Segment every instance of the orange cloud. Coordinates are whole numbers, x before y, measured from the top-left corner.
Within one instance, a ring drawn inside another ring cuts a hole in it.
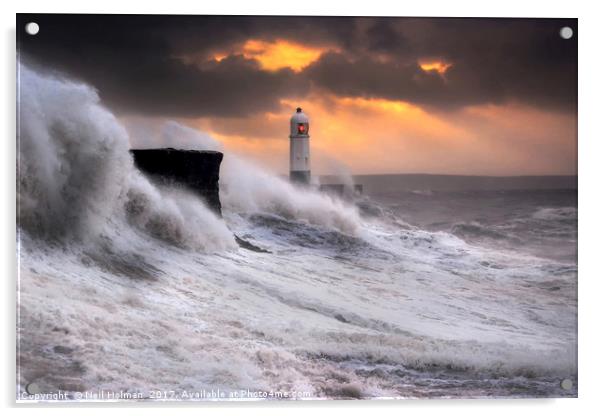
[[[219,62],[226,58],[228,55],[224,53],[218,53],[213,56],[213,59],[218,62]]]
[[[258,61],[262,69],[274,71],[284,68],[290,68],[297,73],[317,60],[325,52],[329,50],[336,50],[336,48],[309,46],[285,40],[280,39],[273,41],[269,41],[250,39],[235,49],[227,52],[221,51],[214,54],[211,58],[216,61],[220,61],[229,55],[234,54],[241,54],[248,59],[254,59]]]
[[[453,64],[438,60],[425,60],[423,61],[419,61],[420,68],[424,71],[435,71],[442,75],[453,65]]]
[[[264,69],[271,70],[277,70],[282,68],[289,67],[296,71],[300,71],[307,66],[318,59],[328,49],[322,48],[310,47],[303,45],[282,40],[278,40],[274,42],[269,42],[253,40],[248,40],[243,47],[243,54],[247,57],[256,59]]]

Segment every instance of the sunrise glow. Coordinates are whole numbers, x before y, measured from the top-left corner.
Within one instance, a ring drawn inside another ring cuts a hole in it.
[[[343,97],[332,95],[312,95],[303,100],[281,99],[281,112],[268,112],[240,118],[201,118],[193,121],[192,126],[212,135],[232,151],[250,158],[276,172],[286,172],[288,165],[288,122],[293,109],[300,105],[312,119],[312,167],[316,172],[330,173],[341,165],[352,166],[356,173],[427,172],[462,174],[476,172],[480,174],[501,175],[521,167],[526,174],[539,174],[553,172],[556,166],[570,155],[570,160],[574,160],[574,146],[567,139],[575,128],[574,117],[554,115],[534,108],[514,105],[494,106],[473,106],[452,114],[436,113],[408,102],[377,98]],[[554,145],[547,150],[548,160],[534,161],[533,157],[545,143]],[[574,169],[574,165],[567,165],[567,171]]]

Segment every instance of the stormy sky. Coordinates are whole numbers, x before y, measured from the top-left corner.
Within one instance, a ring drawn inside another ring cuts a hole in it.
[[[489,19],[190,16],[17,15],[18,46],[24,62],[64,73],[95,86],[104,104],[125,121],[145,119],[175,119],[213,135],[234,151],[244,153],[282,172],[287,170],[287,120],[297,105],[302,105],[311,118],[313,163],[317,169],[326,172],[341,164],[356,173],[417,172],[513,175],[520,174],[571,174],[576,172],[577,26],[576,19]],[[21,30],[28,21],[37,21],[41,29],[37,36],[28,36]],[[566,41],[558,35],[563,26],[573,27],[574,37]]]

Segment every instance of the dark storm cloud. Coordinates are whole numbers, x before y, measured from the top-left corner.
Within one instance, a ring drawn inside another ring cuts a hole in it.
[[[408,64],[394,62],[380,63],[367,56],[352,60],[340,53],[329,53],[322,56],[320,60],[306,69],[305,75],[317,85],[338,95],[349,96],[360,96],[370,98],[400,99],[420,103],[437,103],[441,105],[457,98],[449,95],[449,89],[442,76],[433,71],[425,72],[415,62]]]
[[[255,61],[236,56],[225,59],[218,64],[204,67],[184,63],[178,56],[192,51],[197,52],[245,39],[253,30],[249,21],[238,18],[192,18],[185,16],[160,17],[156,16],[93,16],[49,15],[25,16],[21,15],[18,24],[22,28],[27,21],[34,20],[40,24],[40,34],[34,37],[20,34],[19,41],[24,60],[32,59],[38,64],[64,71],[95,85],[104,101],[118,111],[171,116],[226,115],[241,115],[275,108],[282,96],[294,96],[304,81],[300,79],[296,80],[292,71],[287,69],[276,72],[262,71]]]
[[[564,40],[557,34],[561,26],[570,25],[576,30],[577,22],[573,19],[483,19],[270,17],[178,16],[18,15],[18,41],[23,59],[66,72],[95,85],[104,101],[117,111],[170,116],[238,116],[260,111],[276,110],[282,97],[302,97],[312,88],[342,95],[399,99],[446,110],[473,104],[501,103],[513,100],[545,108],[573,111],[576,104],[576,39]],[[269,72],[261,69],[256,61],[239,56],[232,56],[211,65],[186,64],[180,57],[198,56],[244,42],[250,38],[269,40],[286,38],[301,44],[337,46],[338,51],[325,54],[301,73],[286,69]],[[452,64],[444,76],[420,69],[418,61],[426,58],[443,60]],[[27,21],[37,21],[42,29],[38,36],[26,36],[22,29]]]
[[[574,111],[576,104],[577,60],[577,39],[565,40],[559,36],[559,28],[570,25],[577,31],[577,21],[570,19],[385,19],[379,24],[370,26],[363,37],[364,49],[358,48],[352,53],[326,54],[306,70],[307,76],[317,85],[338,94],[405,100],[444,109],[476,104],[492,103],[497,104],[514,100],[540,107],[569,111]],[[423,71],[417,63],[424,57],[453,64],[444,75]],[[375,58],[372,52],[382,52],[390,58],[384,62]]]

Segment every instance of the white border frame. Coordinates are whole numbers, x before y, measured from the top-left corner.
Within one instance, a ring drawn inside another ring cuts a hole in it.
[[[4,25],[2,48],[2,76],[1,125],[4,129],[1,165],[2,213],[2,250],[4,311],[2,353],[6,363],[1,380],[2,404],[12,412],[15,406],[15,292],[16,284],[15,227],[15,162],[16,158],[15,127],[15,12],[170,14],[274,14],[432,16],[483,17],[574,17],[579,18],[579,223],[579,399],[447,400],[428,400],[396,402],[348,401],[253,403],[205,403],[199,404],[175,403],[80,405],[18,405],[21,411],[32,412],[38,408],[48,414],[81,413],[83,409],[98,414],[108,411],[129,414],[165,414],[168,408],[178,407],[178,412],[231,414],[243,410],[251,414],[311,413],[326,414],[338,409],[350,414],[363,414],[368,411],[391,413],[419,411],[429,414],[496,415],[527,411],[534,414],[561,415],[577,412],[589,413],[601,407],[597,399],[602,371],[600,367],[600,332],[598,319],[601,315],[602,278],[599,272],[599,240],[601,236],[602,194],[600,190],[602,137],[598,112],[600,107],[602,67],[600,48],[602,37],[602,16],[596,2],[506,0],[495,3],[469,0],[404,2],[377,0],[356,3],[341,0],[326,2],[318,0],[293,1],[257,0],[250,2],[221,0],[212,4],[179,0],[171,0],[159,3],[113,0],[85,3],[74,0],[23,0],[16,4],[2,1],[0,17]]]

